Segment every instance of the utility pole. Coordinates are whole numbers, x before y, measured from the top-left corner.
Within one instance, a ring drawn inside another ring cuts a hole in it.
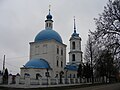
[[[93,71],[93,57],[92,59],[93,55],[92,44],[91,36],[89,35],[88,34],[89,38],[89,46],[90,52],[91,64],[90,62],[91,66],[91,74],[92,80],[92,84],[94,84],[94,80]]]
[[[4,54],[3,63],[3,76],[5,72],[5,56]]]

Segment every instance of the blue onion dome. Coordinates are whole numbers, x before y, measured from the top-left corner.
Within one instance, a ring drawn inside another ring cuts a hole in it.
[[[51,29],[48,28],[48,29],[43,30],[36,35],[38,36],[36,36],[34,41],[37,42],[39,42],[47,40],[52,40],[52,39],[57,41],[61,43],[62,43],[62,39],[60,35],[55,31]]]
[[[51,20],[52,19],[52,15],[50,13],[46,16],[47,20]]]
[[[49,64],[46,60],[42,59],[32,59],[30,60],[26,63],[24,67],[27,68],[38,68],[47,69],[51,69]]]
[[[49,14],[46,16],[47,20],[52,20],[52,15],[50,13],[50,8],[49,10]]]

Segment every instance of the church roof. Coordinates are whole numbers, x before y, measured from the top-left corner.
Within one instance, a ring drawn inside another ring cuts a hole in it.
[[[60,35],[55,31],[51,29],[46,29],[44,30],[43,30],[36,35],[38,36],[36,36],[34,41],[36,42],[40,42],[46,40],[52,40],[53,39],[61,43],[62,43],[62,39]]]
[[[50,69],[50,65],[49,64],[46,60],[42,59],[32,59],[30,60],[26,63],[24,67],[27,68],[41,68]]]
[[[72,37],[79,37],[79,34],[75,32],[72,34]]]
[[[77,71],[78,68],[77,65],[70,64],[72,65],[66,65],[66,67],[64,69],[75,71]]]

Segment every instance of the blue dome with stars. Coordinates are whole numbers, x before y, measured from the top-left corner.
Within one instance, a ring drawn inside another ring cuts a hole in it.
[[[36,36],[34,41],[37,42],[39,42],[47,40],[52,40],[52,39],[57,41],[61,43],[62,43],[62,39],[60,35],[55,31],[51,29],[47,29],[43,30],[36,35],[38,36]]]
[[[27,68],[39,68],[50,69],[50,65],[49,64],[46,60],[42,59],[32,59],[30,60],[26,63],[24,67]]]

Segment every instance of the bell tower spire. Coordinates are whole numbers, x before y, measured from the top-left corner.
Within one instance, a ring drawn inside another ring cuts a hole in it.
[[[50,14],[51,4],[50,6],[49,4],[49,16]]]
[[[76,26],[75,19],[75,15],[74,17],[74,33],[76,33]]]
[[[47,16],[46,17],[47,19],[45,21],[45,29],[52,29],[53,27],[53,22],[51,12],[50,14],[51,9],[51,5],[49,5],[49,12]]]
[[[74,18],[74,23],[73,28],[74,26],[74,33],[73,31],[72,37],[79,37],[79,35],[80,34],[76,33],[76,26],[75,15]]]

